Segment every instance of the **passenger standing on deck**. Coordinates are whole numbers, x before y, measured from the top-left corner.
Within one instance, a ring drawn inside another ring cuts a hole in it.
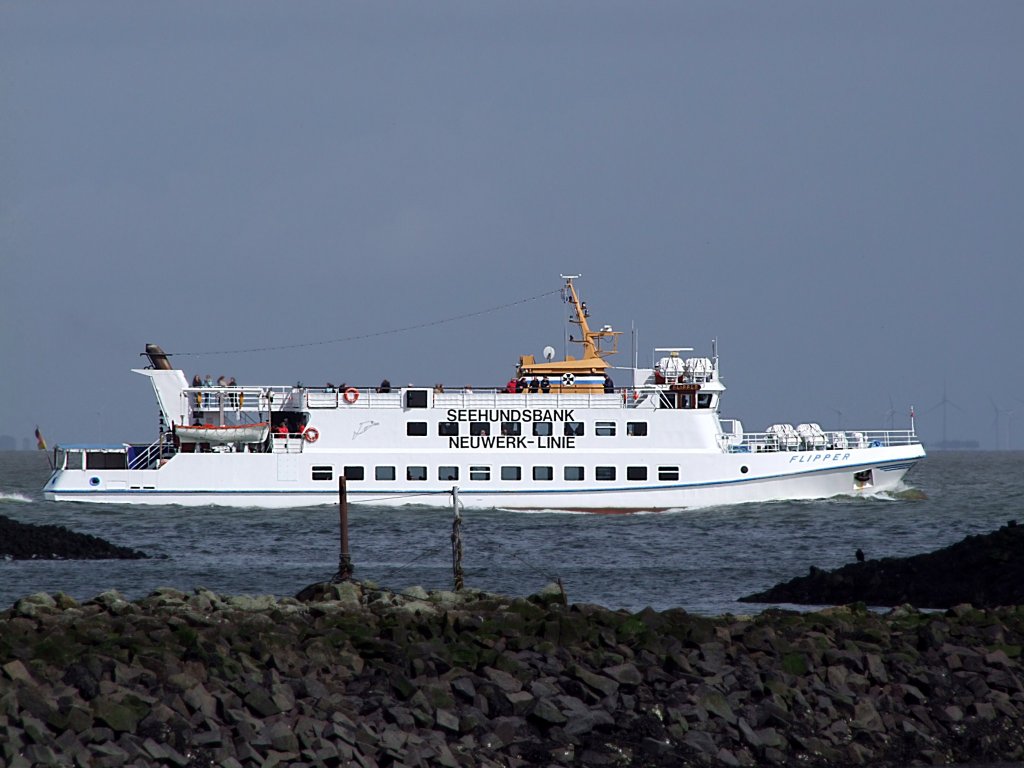
[[[542,393],[550,393],[550,382],[547,376],[545,375],[540,382],[540,386]]]
[[[538,393],[540,386],[540,382],[535,375],[529,382],[529,392],[534,393]]]
[[[527,387],[527,382],[524,376],[521,376],[516,383],[516,392],[519,393],[526,391]]]
[[[213,387],[214,385],[211,375],[207,374],[204,380],[203,386],[208,387]]]
[[[391,389],[391,385],[389,380],[385,378],[382,381],[378,389],[378,392],[383,393],[390,393]]]
[[[517,384],[516,380],[513,376],[508,382],[505,387],[505,393],[516,393]]]
[[[604,393],[614,393],[614,385],[610,377],[606,373],[604,379]]]
[[[204,386],[202,380],[199,374],[196,374],[193,378],[191,387],[195,388]]]

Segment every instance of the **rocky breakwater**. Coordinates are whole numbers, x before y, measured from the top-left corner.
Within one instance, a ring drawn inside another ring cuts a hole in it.
[[[0,558],[9,560],[38,559],[148,559],[146,553],[112,544],[101,538],[72,531],[63,526],[22,523],[0,514]]]
[[[967,536],[959,542],[936,551],[903,558],[866,559],[831,571],[811,566],[808,574],[777,585],[765,591],[740,598],[740,602],[761,603],[788,603],[804,605],[843,604],[861,602],[876,606],[914,605],[919,608],[948,608],[955,605],[969,603],[977,607],[1024,604],[1024,527],[1011,520],[1007,525],[987,534]]]
[[[806,614],[770,610],[752,618],[692,616],[681,610],[618,612],[590,605],[562,605],[556,592],[515,599],[470,591],[394,594],[369,584],[345,583],[303,591],[307,601],[161,589],[135,602],[109,591],[81,604],[62,594],[28,596],[0,615],[0,765],[175,766],[572,766],[789,766],[900,765],[1024,759],[1024,608],[978,610],[965,606],[934,614],[903,607],[883,615],[851,607]]]

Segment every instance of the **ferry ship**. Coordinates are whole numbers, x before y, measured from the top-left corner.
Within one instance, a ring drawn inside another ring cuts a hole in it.
[[[909,430],[823,430],[817,423],[773,424],[761,432],[746,432],[739,420],[720,417],[724,389],[714,344],[710,357],[693,356],[690,347],[656,348],[651,368],[625,367],[631,379],[626,386],[614,386],[607,357],[617,352],[619,332],[606,325],[592,329],[586,303],[579,298],[573,276],[565,276],[562,292],[580,351],[556,361],[554,349],[546,347],[541,361],[524,354],[507,385],[488,389],[427,387],[192,386],[158,345],[146,345],[150,367],[133,370],[151,381],[160,414],[160,432],[152,444],[60,445],[54,449],[54,470],[43,490],[47,500],[113,503],[293,507],[337,503],[339,478],[344,477],[350,504],[451,506],[455,494],[464,507],[615,512],[670,509],[893,492],[925,452],[911,424]]]

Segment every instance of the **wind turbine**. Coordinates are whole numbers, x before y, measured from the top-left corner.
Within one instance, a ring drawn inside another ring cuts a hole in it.
[[[1000,422],[1002,414],[1013,414],[1012,410],[1008,411],[1004,409],[999,408],[993,398],[989,397],[994,413],[992,424],[995,434],[995,450],[1002,450]]]
[[[942,409],[942,446],[944,449],[948,445],[947,434],[947,414],[948,406],[952,406],[963,413],[966,412],[959,405],[948,399],[945,380],[944,383],[942,400],[924,412],[929,413],[941,407]]]

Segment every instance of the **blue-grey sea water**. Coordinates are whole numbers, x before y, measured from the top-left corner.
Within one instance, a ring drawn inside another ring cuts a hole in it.
[[[852,561],[858,546],[871,558],[919,554],[952,544],[969,534],[987,533],[1012,519],[1024,519],[1024,452],[934,452],[906,477],[907,490],[891,497],[739,505],[664,513],[612,515],[467,510],[463,514],[464,567],[466,586],[513,595],[529,595],[560,577],[570,600],[628,609],[679,607],[701,615],[756,614],[770,605],[739,603],[738,598],[806,573],[811,565],[830,570]],[[337,571],[339,550],[337,506],[281,510],[250,508],[104,505],[45,501],[40,491],[50,471],[45,452],[0,452],[0,514],[22,522],[63,525],[158,557],[135,561],[0,560],[0,610],[28,593],[62,591],[82,601],[111,588],[134,600],[163,585],[188,591],[201,586],[222,593],[292,595],[311,583],[328,579]],[[451,511],[412,506],[398,509],[354,505],[350,507],[350,537],[354,576],[399,591],[413,584],[436,590],[452,588]]]

